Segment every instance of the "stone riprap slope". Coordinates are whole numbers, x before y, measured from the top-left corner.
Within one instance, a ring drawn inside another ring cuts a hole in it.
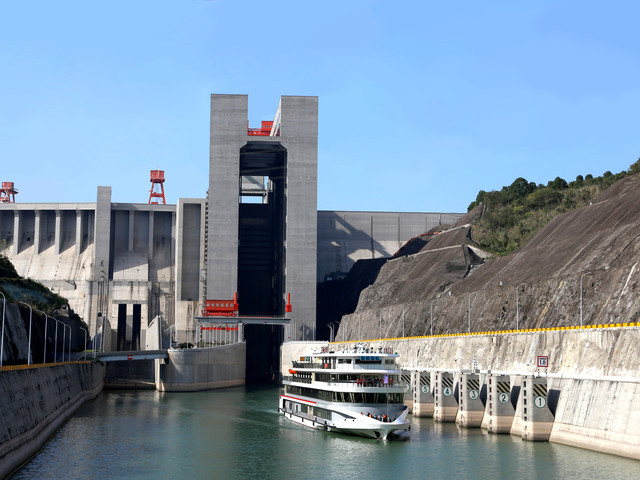
[[[460,220],[457,225],[432,239],[416,254],[390,260],[384,265],[375,283],[362,292],[356,312],[343,318],[337,339],[349,340],[397,337],[410,336],[446,333],[489,331],[579,325],[581,316],[581,279],[582,283],[582,322],[586,325],[631,322],[640,321],[640,297],[638,293],[640,246],[640,174],[621,179],[586,207],[560,215],[547,225],[522,248],[507,257],[492,258],[480,250],[472,238],[472,224],[481,212],[480,206]]]

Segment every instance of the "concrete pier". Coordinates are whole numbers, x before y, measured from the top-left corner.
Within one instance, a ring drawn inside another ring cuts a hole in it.
[[[461,427],[480,427],[484,416],[484,406],[482,402],[480,393],[481,389],[479,375],[474,373],[457,373],[457,383],[459,391],[458,410],[456,418],[456,423]]]
[[[410,371],[401,371],[401,381],[409,386],[404,396],[404,405],[409,408],[409,413],[413,412],[414,399],[415,391],[415,382],[414,373]]]
[[[418,417],[433,417],[435,403],[431,381],[432,373],[427,371],[414,371],[414,385],[416,386],[414,390],[414,397],[413,416]]]
[[[487,374],[486,382],[487,390],[487,397],[484,416],[481,427],[491,433],[496,433],[509,434],[512,428],[515,412],[513,401],[517,399],[512,399],[510,377],[507,375],[499,375]]]
[[[454,374],[450,372],[437,371],[434,376],[434,412],[433,417],[436,422],[455,422],[458,409],[458,404],[454,394]]]
[[[548,441],[550,437],[554,421],[554,417],[549,409],[548,402],[547,378],[530,376],[522,376],[522,385],[517,408],[516,415],[520,414],[521,422],[521,430],[520,434],[524,440],[537,441]],[[512,428],[512,434],[515,434]]]

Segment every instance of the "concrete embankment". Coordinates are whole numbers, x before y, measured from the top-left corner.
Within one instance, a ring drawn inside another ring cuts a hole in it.
[[[35,368],[16,369],[0,372],[0,410],[1,414],[0,431],[0,478],[3,478],[39,451],[46,442],[85,401],[95,398],[102,390],[104,371],[103,367],[97,364],[72,362]]]
[[[246,353],[246,343],[237,343],[214,348],[202,349],[191,349],[169,350],[169,360],[167,364],[157,363],[156,380],[156,390],[161,391],[173,392],[186,391],[197,391],[245,385]]]
[[[433,372],[469,372],[476,366],[481,386],[486,384],[488,373],[511,377],[512,395],[519,391],[521,379],[536,373],[546,378],[548,394],[545,399],[554,418],[549,440],[555,442],[632,458],[640,459],[640,365],[637,360],[640,356],[640,328],[634,327],[578,330],[531,331],[516,333],[495,333],[476,335],[377,340],[371,340],[364,342],[374,349],[390,347],[399,354],[401,367],[406,370]],[[308,353],[301,343],[291,345],[285,344],[282,349],[283,369],[294,358]],[[537,369],[537,356],[547,356],[549,367]],[[513,433],[518,431],[521,412],[515,411]],[[350,348],[354,343],[333,344],[333,349]]]

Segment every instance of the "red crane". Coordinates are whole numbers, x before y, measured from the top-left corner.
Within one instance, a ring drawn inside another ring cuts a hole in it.
[[[153,184],[150,191],[149,204],[159,204],[158,200],[152,200],[156,198],[162,200],[161,204],[166,204],[165,195],[163,185],[165,179],[164,175],[164,171],[160,170],[150,170],[150,182]]]

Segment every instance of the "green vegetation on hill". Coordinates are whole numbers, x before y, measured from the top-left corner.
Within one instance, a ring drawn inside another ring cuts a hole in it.
[[[468,211],[482,204],[483,213],[479,222],[473,228],[473,237],[483,249],[500,256],[509,254],[519,248],[553,218],[559,214],[585,206],[612,184],[628,175],[640,172],[640,158],[626,170],[613,175],[609,170],[600,177],[578,175],[574,181],[568,182],[559,177],[545,185],[536,184],[521,177],[516,179],[510,186],[505,186],[499,191],[486,192],[482,190],[478,193],[476,200],[469,205]]]

